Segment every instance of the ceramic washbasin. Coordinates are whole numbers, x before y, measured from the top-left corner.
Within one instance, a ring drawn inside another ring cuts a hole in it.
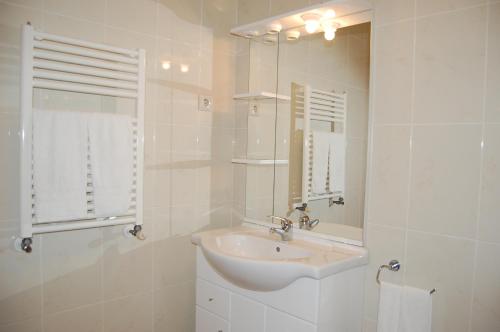
[[[221,276],[230,282],[242,288],[258,291],[271,291],[283,288],[300,278],[306,277],[316,279],[321,279],[348,269],[367,264],[368,260],[368,254],[365,248],[324,241],[320,241],[316,239],[295,236],[293,240],[286,242],[279,241],[276,235],[269,234],[268,228],[263,227],[259,228],[240,226],[242,227],[220,229],[194,234],[191,241],[200,247],[206,259]]]

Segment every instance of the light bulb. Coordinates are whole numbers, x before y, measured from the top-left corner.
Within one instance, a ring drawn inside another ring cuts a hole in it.
[[[308,33],[312,34],[313,33],[317,30],[319,26],[319,22],[316,20],[309,20],[305,21],[305,29]]]
[[[330,41],[334,39],[335,37],[335,29],[331,28],[329,28],[324,30],[324,36],[325,40]]]
[[[189,71],[189,65],[185,64],[181,64],[180,68],[181,72],[185,73]]]
[[[331,20],[326,20],[321,23],[324,33],[324,38],[328,41],[330,41],[334,39],[335,37],[336,31],[340,26],[339,24]]]
[[[311,13],[307,14],[301,15],[304,22],[305,28],[306,31],[311,34],[315,32],[316,32],[319,27],[320,23],[318,14]]]
[[[162,68],[165,70],[169,70],[171,68],[171,64],[170,61],[163,61],[162,64]]]
[[[336,16],[336,12],[332,9],[328,9],[325,13],[323,17],[326,18],[334,18]]]

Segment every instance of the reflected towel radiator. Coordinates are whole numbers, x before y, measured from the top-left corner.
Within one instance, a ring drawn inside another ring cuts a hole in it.
[[[126,49],[49,34],[37,31],[28,23],[22,27],[21,82],[21,107],[20,192],[20,238],[16,239],[16,248],[27,252],[31,252],[32,236],[37,234],[118,225],[126,225],[125,234],[142,238],[143,192],[143,152],[145,80],[145,49]],[[33,184],[32,152],[33,104],[33,96],[34,88],[38,88],[124,98],[135,100],[135,117],[132,122],[134,135],[134,176],[131,196],[132,200],[128,212],[124,215],[105,218],[93,218],[92,197],[92,189],[90,185],[87,190],[88,218],[76,220],[63,220],[47,223],[40,223],[36,221],[35,192]]]
[[[303,86],[293,83],[292,90],[292,104],[294,116],[303,119],[302,152],[302,178],[301,201],[298,205],[311,201],[323,199],[330,199],[331,202],[343,204],[343,193],[339,192],[333,192],[319,195],[312,192],[312,166],[313,158],[312,153],[313,145],[312,128],[321,128],[322,130],[334,132],[341,132],[346,136],[346,126],[347,116],[346,112],[347,104],[347,93],[330,92],[314,89],[307,85]]]

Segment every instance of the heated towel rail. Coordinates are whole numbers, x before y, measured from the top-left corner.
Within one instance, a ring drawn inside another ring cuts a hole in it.
[[[16,247],[27,252],[31,251],[32,237],[36,234],[118,225],[127,225],[125,234],[141,237],[143,206],[143,147],[144,125],[145,71],[145,49],[125,49],[36,31],[29,23],[22,26],[21,83],[21,140],[20,163],[21,167],[20,182],[20,238],[16,239]],[[132,200],[128,212],[124,215],[96,219],[92,214],[92,188],[87,189],[87,198],[89,205],[89,218],[74,220],[63,220],[47,223],[39,223],[36,218],[36,193],[33,186],[32,130],[33,126],[33,96],[34,88],[38,88],[114,97],[128,98],[135,100],[135,117],[133,121],[134,143],[134,169],[132,193]]]
[[[341,132],[345,137],[346,133],[347,110],[347,92],[339,93],[314,89],[307,85],[301,85],[294,83],[292,85],[292,118],[294,123],[297,119],[302,119],[302,175],[301,202],[295,202],[294,205],[299,206],[310,201],[324,199],[328,199],[334,203],[343,203],[343,193],[336,193],[314,194],[312,190],[312,166],[313,158],[312,154],[313,146],[312,138],[313,140],[312,130],[313,126],[319,126],[326,127],[328,131],[337,132]],[[291,128],[291,133],[293,136],[296,128]]]

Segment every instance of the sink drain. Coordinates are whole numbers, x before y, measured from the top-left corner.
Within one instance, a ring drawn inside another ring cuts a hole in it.
[[[276,247],[276,251],[279,252],[280,252],[281,248],[280,250],[280,247]]]

